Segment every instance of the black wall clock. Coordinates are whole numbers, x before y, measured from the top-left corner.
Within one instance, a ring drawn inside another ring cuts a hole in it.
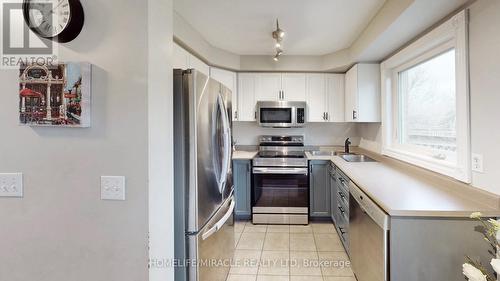
[[[80,33],[84,24],[84,13],[83,8],[79,0],[24,0],[23,5],[23,11],[24,19],[29,28],[40,37],[63,43],[69,42],[75,39]]]

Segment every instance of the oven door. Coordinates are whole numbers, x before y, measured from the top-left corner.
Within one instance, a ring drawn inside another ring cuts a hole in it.
[[[295,224],[308,224],[309,188],[308,169],[304,167],[253,167],[253,174],[252,201],[252,215],[253,223]]]
[[[265,127],[293,127],[295,123],[295,107],[279,107],[262,105],[258,109],[258,122],[260,126]]]

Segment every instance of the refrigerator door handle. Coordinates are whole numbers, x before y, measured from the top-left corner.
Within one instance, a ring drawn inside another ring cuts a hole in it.
[[[231,146],[231,131],[229,119],[227,111],[222,98],[219,94],[218,102],[219,100],[220,109],[222,114],[224,135],[224,145],[223,154],[224,152],[223,161],[223,167],[221,172],[221,176],[220,189],[221,194],[224,194],[226,184],[230,168],[232,147]]]
[[[235,202],[233,198],[230,204],[229,209],[225,215],[212,227],[204,233],[202,235],[202,239],[205,240],[209,238],[212,235],[221,229],[233,213],[235,206]]]

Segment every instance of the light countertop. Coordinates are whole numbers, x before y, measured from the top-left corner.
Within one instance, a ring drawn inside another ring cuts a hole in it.
[[[253,159],[258,152],[256,151],[249,151],[237,150],[233,152],[232,160],[249,160]]]
[[[348,162],[338,156],[313,156],[310,152],[305,152],[309,160],[330,160],[341,170],[362,190],[374,201],[391,216],[420,217],[468,217],[472,212],[480,211],[487,216],[500,216],[499,200],[498,196],[475,189],[453,180],[444,178],[415,167],[408,167],[408,164],[400,163],[382,156],[369,153],[364,153],[380,162]]]

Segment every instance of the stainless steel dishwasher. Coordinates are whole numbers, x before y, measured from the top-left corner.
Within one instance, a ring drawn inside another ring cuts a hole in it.
[[[349,238],[350,256],[352,269],[356,276],[358,281],[389,281],[388,271],[389,261],[389,237],[390,223],[389,216],[374,202],[359,189],[356,185],[351,182],[349,187],[350,189],[350,213]]]

